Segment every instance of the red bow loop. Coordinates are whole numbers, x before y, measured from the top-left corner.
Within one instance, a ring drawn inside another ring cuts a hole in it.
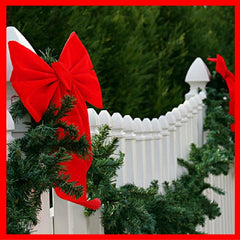
[[[89,55],[86,49],[74,31],[69,37],[61,53],[59,60],[71,73],[73,77],[74,84],[80,92],[84,100],[89,103],[98,108],[103,108],[101,89],[95,71],[93,70],[93,66]]]

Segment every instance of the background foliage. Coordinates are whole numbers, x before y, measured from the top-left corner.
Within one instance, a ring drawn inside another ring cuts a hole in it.
[[[223,56],[230,71],[234,72],[234,7],[228,6],[100,6],[53,6],[49,7],[43,6],[8,6],[7,11],[7,25],[17,27],[29,41],[36,51],[44,50],[48,47],[54,49],[54,53],[57,59],[71,31],[75,31],[87,49],[91,58],[102,88],[104,108],[111,113],[119,111],[122,115],[129,114],[133,117],[148,118],[158,117],[182,102],[184,95],[189,89],[184,80],[187,70],[195,58],[199,56],[204,60],[208,57],[215,57],[218,52]],[[208,63],[209,65],[215,67],[213,63]]]

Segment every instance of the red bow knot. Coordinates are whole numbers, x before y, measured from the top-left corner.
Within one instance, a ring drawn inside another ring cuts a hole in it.
[[[69,92],[71,91],[72,85],[72,75],[64,66],[61,62],[55,62],[51,64],[52,67],[55,72],[55,73],[65,89],[66,90]]]
[[[86,101],[99,108],[102,108],[102,98],[100,86],[87,51],[75,33],[72,33],[65,45],[58,61],[51,64],[50,66],[36,54],[27,48],[14,41],[9,41],[9,47],[10,55],[13,67],[11,78],[12,85],[24,105],[36,122],[39,122],[47,109],[50,103],[54,103],[58,108],[64,95],[72,95],[77,99],[75,108],[70,111],[68,116],[63,119],[69,123],[73,124],[78,128],[80,137],[84,133],[90,143],[90,131]],[[78,199],[67,195],[59,189],[55,188],[56,194],[62,198],[84,206],[95,210],[99,208],[101,204],[100,199],[87,200],[86,179],[87,172],[91,164],[92,160],[91,155],[86,161],[73,153],[71,162],[61,164],[67,169],[66,174],[71,176],[70,181],[75,182],[79,185],[83,186],[84,194]]]

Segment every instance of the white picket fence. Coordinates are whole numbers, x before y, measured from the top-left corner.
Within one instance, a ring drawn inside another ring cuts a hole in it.
[[[118,172],[117,185],[120,186],[127,183],[133,183],[138,186],[147,187],[152,180],[156,179],[161,183],[165,181],[170,181],[180,176],[184,170],[177,163],[177,158],[188,158],[191,142],[201,147],[204,142],[205,134],[203,131],[203,124],[205,111],[203,101],[206,96],[205,87],[210,78],[210,74],[205,64],[200,58],[196,58],[188,70],[185,80],[190,86],[190,92],[186,94],[184,103],[170,111],[165,115],[158,118],[150,119],[146,118],[142,120],[138,118],[132,119],[130,115],[122,116],[118,113],[114,113],[111,117],[107,110],[102,110],[98,115],[93,108],[88,109],[91,132],[91,136],[96,133],[99,126],[103,124],[108,124],[111,128],[111,136],[115,136],[119,138],[119,145],[117,151],[122,151],[125,155],[123,167]],[[101,224],[101,208],[93,215],[89,217],[84,217],[84,207],[61,199],[53,192],[53,207],[50,209],[49,193],[47,192],[42,195],[42,210],[39,215],[40,223],[36,226],[34,234],[104,234],[104,230]],[[214,221],[207,220],[205,228],[198,229],[210,234],[234,234],[235,228],[235,214],[234,190],[235,186],[234,173],[234,167],[232,167],[228,176],[211,177],[207,180],[216,186],[223,188],[226,192],[225,196],[220,196],[214,193],[210,190],[206,191],[207,196],[212,200],[218,202],[221,208],[222,215]],[[7,109],[7,143],[11,142],[14,138],[19,138],[27,131],[21,122],[15,125]],[[15,40],[33,50],[31,46],[23,36],[14,27],[8,27],[7,32],[8,40]],[[16,95],[9,81],[11,73],[11,62],[8,57],[7,64],[7,108],[9,108],[11,101],[11,96]],[[203,91],[198,94],[198,87]]]

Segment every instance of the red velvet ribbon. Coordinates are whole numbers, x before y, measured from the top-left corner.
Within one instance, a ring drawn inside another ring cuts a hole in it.
[[[61,99],[66,95],[72,95],[77,99],[75,108],[70,111],[69,115],[63,118],[68,124],[73,124],[77,127],[80,136],[84,134],[91,145],[90,135],[90,131],[86,101],[98,108],[102,108],[102,98],[101,89],[98,80],[87,51],[74,31],[70,36],[63,49],[58,61],[51,64],[51,67],[35,53],[15,41],[9,41],[9,47],[10,55],[13,67],[13,71],[10,80],[20,99],[35,121],[39,122],[46,111],[50,103],[52,103],[59,107],[61,103]],[[71,162],[61,163],[67,169],[66,174],[69,174],[71,177],[69,181],[77,182],[77,185],[82,185],[84,189],[83,195],[78,199],[66,194],[60,189],[56,187],[55,190],[58,196],[62,198],[95,210],[99,208],[101,204],[100,199],[87,200],[87,193],[86,178],[87,172],[92,162],[92,157],[90,156],[86,159],[82,159],[73,153]]]
[[[217,53],[217,58],[207,58],[207,60],[211,61],[216,63],[216,70],[222,77],[225,81],[227,85],[229,93],[230,100],[229,105],[229,114],[233,116],[234,118],[235,114],[235,78],[234,74],[227,69],[225,62],[222,56],[218,54]],[[231,124],[231,129],[234,133],[235,130],[235,123]]]

